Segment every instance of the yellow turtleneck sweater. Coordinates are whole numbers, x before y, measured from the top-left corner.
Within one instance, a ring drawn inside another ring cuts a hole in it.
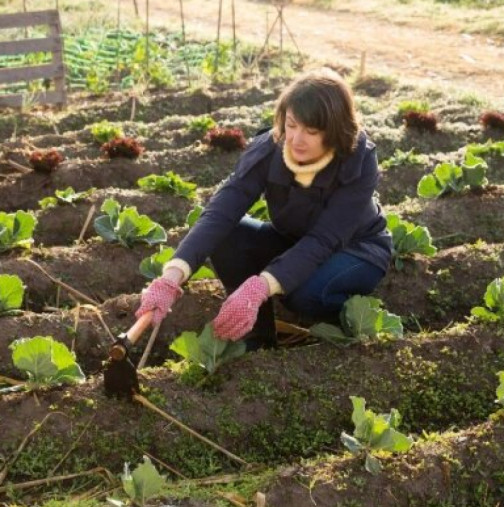
[[[314,163],[302,165],[298,164],[293,158],[290,150],[286,144],[283,145],[283,160],[290,171],[294,173],[295,180],[303,187],[309,187],[312,183],[317,173],[324,169],[334,157],[334,150],[330,150],[320,159]]]

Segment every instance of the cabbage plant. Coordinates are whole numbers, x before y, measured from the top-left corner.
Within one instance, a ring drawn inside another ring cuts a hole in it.
[[[121,208],[120,204],[113,199],[106,199],[102,205],[101,210],[106,213],[96,218],[94,222],[95,231],[106,241],[111,242],[118,242],[127,247],[132,247],[135,242],[144,242],[152,245],[165,242],[167,237],[166,232],[161,225],[153,221],[147,215],[140,215],[135,206]]]
[[[389,414],[376,414],[370,410],[366,410],[366,402],[364,398],[360,397],[350,396],[353,405],[352,422],[356,425],[352,436],[343,431],[341,434],[341,441],[350,452],[357,455],[365,452],[365,469],[374,475],[378,474],[382,469],[381,461],[375,456],[375,452],[379,451],[392,453],[395,452],[403,453],[408,451],[411,447],[413,443],[413,438],[398,431],[401,420],[401,415],[396,409],[392,409]]]

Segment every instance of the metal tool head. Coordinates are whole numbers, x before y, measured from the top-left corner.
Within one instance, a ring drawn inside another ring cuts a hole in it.
[[[125,335],[120,335],[117,340],[110,349],[109,356],[104,368],[104,386],[106,395],[111,396],[131,398],[134,393],[138,393],[140,389],[136,367],[129,358],[128,352],[130,345]]]
[[[129,357],[126,357],[119,361],[109,358],[105,366],[104,373],[104,386],[106,395],[109,396],[124,397],[130,399],[134,393],[138,393],[140,390],[136,367],[134,366]]]

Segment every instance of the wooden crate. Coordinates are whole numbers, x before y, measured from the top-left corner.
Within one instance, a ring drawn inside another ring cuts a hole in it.
[[[0,15],[0,29],[24,28],[39,25],[49,25],[49,37],[41,38],[26,39],[11,41],[0,41],[0,55],[17,55],[43,51],[52,53],[52,62],[46,64],[6,68],[0,68],[0,84],[16,83],[24,81],[28,82],[37,79],[47,79],[54,82],[54,90],[50,90],[37,92],[30,96],[30,101],[34,103],[55,104],[62,106],[66,104],[65,78],[65,70],[63,60],[63,43],[61,35],[61,25],[58,10],[52,10]],[[23,93],[0,95],[0,107],[22,107],[24,99]]]

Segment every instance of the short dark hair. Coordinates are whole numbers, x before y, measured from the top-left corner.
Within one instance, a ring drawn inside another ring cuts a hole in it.
[[[328,148],[333,148],[342,155],[348,155],[353,152],[356,146],[359,129],[351,88],[338,73],[327,68],[311,71],[301,75],[290,84],[281,94],[277,102],[274,117],[274,136],[279,141],[285,136],[285,122],[287,109],[291,110],[296,120],[308,127],[317,129],[324,133],[324,145]]]

